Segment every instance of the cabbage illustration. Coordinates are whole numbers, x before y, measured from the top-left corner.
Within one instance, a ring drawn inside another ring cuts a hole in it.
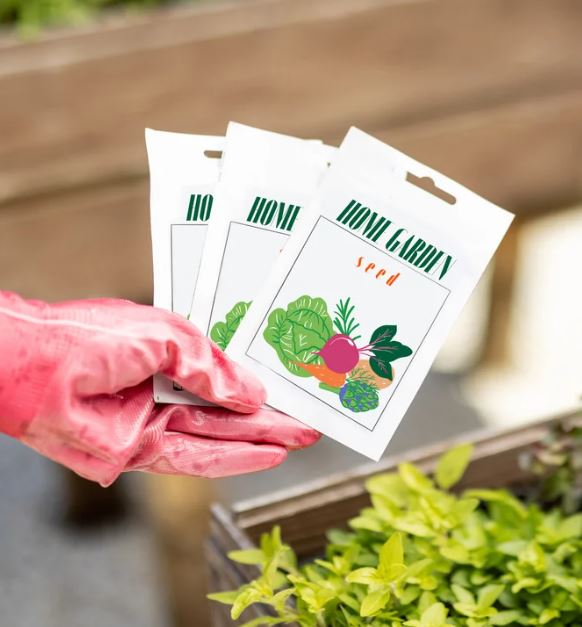
[[[224,322],[221,321],[214,324],[210,332],[210,337],[222,350],[226,349],[230,341],[234,335],[252,302],[245,302],[243,301],[236,304],[227,314]]]
[[[322,348],[333,334],[333,322],[328,310],[326,302],[321,298],[315,298],[305,295],[288,304],[287,310],[280,308],[273,310],[269,316],[267,326],[264,331],[263,336],[267,343],[274,348],[280,360],[287,370],[296,376],[307,377],[312,376],[300,367],[297,363],[312,364],[318,364],[323,363],[320,356],[313,354]]]

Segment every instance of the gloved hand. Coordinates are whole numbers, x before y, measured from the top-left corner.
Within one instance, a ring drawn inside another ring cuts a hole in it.
[[[313,444],[320,435],[284,414],[262,407],[266,393],[258,380],[233,362],[188,321],[169,312],[120,300],[102,299],[54,304],[23,300],[15,294],[0,292],[0,431],[18,439],[48,457],[107,487],[125,469],[216,477],[267,469],[284,461],[288,450]],[[222,407],[158,406],[153,403],[151,376],[160,371],[191,392]]]

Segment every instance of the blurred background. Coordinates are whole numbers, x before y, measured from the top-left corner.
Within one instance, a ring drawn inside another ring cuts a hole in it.
[[[152,296],[147,167],[143,127],[174,131],[221,134],[229,119],[337,144],[349,125],[357,125],[517,214],[515,222],[388,449],[388,455],[478,429],[501,428],[546,417],[576,407],[582,391],[582,41],[582,3],[576,0],[250,0],[171,3],[152,0],[0,0],[0,288],[49,301],[98,296],[124,297],[149,304]],[[130,475],[107,491],[81,480],[7,438],[0,438],[0,612],[10,627],[207,627],[203,546],[209,502],[251,498],[354,467],[366,460],[326,440],[313,449],[292,455],[283,467],[268,473],[221,481]]]

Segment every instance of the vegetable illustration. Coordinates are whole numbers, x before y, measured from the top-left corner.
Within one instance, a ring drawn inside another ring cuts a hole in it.
[[[341,334],[351,337],[354,341],[360,338],[360,335],[354,335],[354,331],[360,326],[352,315],[355,308],[352,304],[350,307],[350,298],[348,297],[345,301],[339,300],[339,301],[334,312],[335,317],[333,322],[334,324]]]
[[[290,303],[285,310],[281,308],[273,310],[269,316],[267,326],[264,331],[263,336],[267,343],[274,348],[281,362],[290,373],[301,377],[308,377],[312,375],[297,364],[321,364],[322,360],[316,353],[322,348],[333,333],[333,323],[324,300],[320,298],[312,298],[305,295]]]
[[[339,396],[342,405],[354,412],[362,412],[371,410],[377,408],[379,404],[379,397],[377,389],[372,385],[361,380],[356,379],[354,380],[349,380],[341,389]]]
[[[352,373],[354,375],[365,376],[369,377],[369,381],[379,390],[384,389],[391,385],[392,379],[381,377],[372,370],[369,360],[364,359],[359,361]],[[393,376],[395,376],[394,368],[392,371]]]
[[[320,356],[328,367],[336,373],[346,373],[351,371],[358,363],[360,356],[360,352],[352,338],[343,334],[337,334],[328,340],[321,350],[315,353]]]
[[[243,301],[238,303],[227,313],[225,322],[220,321],[214,324],[210,332],[210,338],[223,350],[225,350],[249,308],[252,303]]]
[[[370,366],[375,373],[381,377],[393,380],[393,372],[391,362],[397,359],[403,358],[411,355],[413,351],[407,346],[397,341],[392,341],[398,329],[395,325],[383,325],[376,329],[373,333],[370,340],[370,344],[362,350],[367,350],[371,353],[370,360]]]
[[[304,364],[299,362],[295,362],[298,366],[322,383],[332,388],[339,388],[344,385],[346,379],[346,375],[335,372],[331,370],[324,364],[316,364],[312,363],[308,364]]]
[[[384,325],[375,330],[368,345],[361,347],[357,347],[353,339],[345,334],[338,334],[331,337],[317,354],[321,356],[326,365],[335,372],[346,373],[352,370],[358,363],[362,354],[370,357],[370,365],[373,371],[381,377],[392,379],[392,372],[391,361],[412,354],[412,349],[396,341],[392,341],[397,329],[396,325]]]
[[[362,335],[353,335],[360,327],[354,316],[355,307],[349,298],[339,300],[334,311],[333,322],[329,315],[326,302],[321,298],[315,298],[305,295],[290,303],[286,310],[279,308],[271,311],[263,337],[275,350],[279,359],[288,371],[297,376],[307,378],[312,376],[320,382],[319,389],[338,395],[342,407],[358,413],[376,409],[380,402],[379,390],[387,388],[394,379],[393,361],[409,356],[413,353],[411,348],[394,339],[397,331],[397,325],[381,325],[372,333],[369,343],[360,347],[355,343]],[[334,334],[334,327],[339,332]]]

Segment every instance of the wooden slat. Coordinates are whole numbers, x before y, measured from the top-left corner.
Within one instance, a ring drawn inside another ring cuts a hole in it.
[[[26,296],[50,301],[93,296],[123,297],[147,303],[151,297],[151,248],[149,231],[148,192],[146,180],[94,189],[60,194],[52,197],[13,203],[0,214],[0,289],[16,291]]]
[[[458,169],[443,156],[458,144],[434,143],[438,136],[416,142],[405,138],[419,123],[449,118],[477,110],[484,112],[522,101],[534,101],[549,94],[567,94],[582,87],[582,38],[578,35],[582,4],[574,0],[264,0],[227,6],[181,9],[151,20],[142,19],[127,25],[30,44],[5,43],[0,48],[0,92],[3,96],[0,117],[0,200],[145,175],[143,131],[144,125],[182,131],[221,132],[229,119],[337,141],[350,123],[394,137],[396,145],[411,146],[416,156],[453,174]],[[509,161],[523,176],[504,197],[523,197],[523,186],[550,163],[536,147],[551,142],[544,136],[539,143],[512,145],[509,154],[498,151],[505,128],[489,125],[489,132],[499,136],[495,150],[486,151],[492,173],[499,169],[498,162]],[[551,111],[556,154],[564,155],[578,147],[580,120],[559,128]],[[554,166],[545,176],[552,191],[573,188],[571,172],[558,172]],[[480,185],[481,177],[460,167],[461,181],[491,191],[489,185]],[[461,153],[479,140],[468,127],[461,145]]]

